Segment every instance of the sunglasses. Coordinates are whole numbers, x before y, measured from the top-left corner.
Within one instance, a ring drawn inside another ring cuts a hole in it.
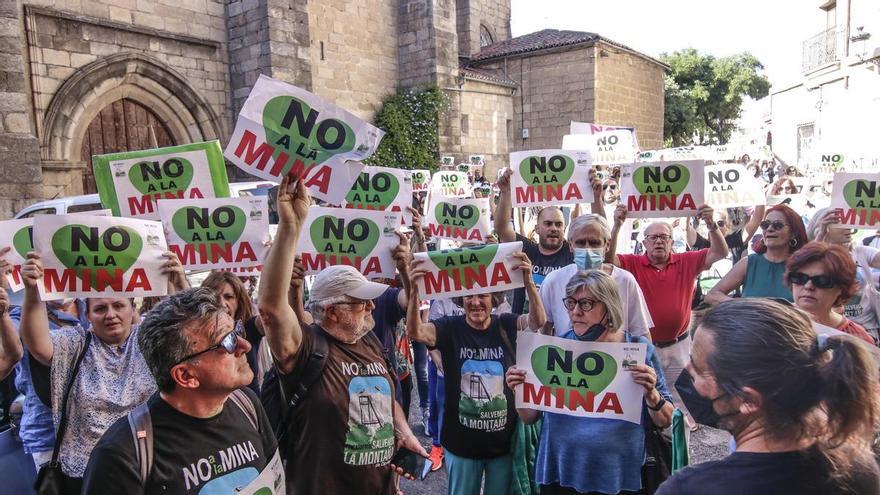
[[[724,227],[726,224],[727,223],[723,220],[720,220],[716,221],[716,226],[719,227]]]
[[[759,224],[762,230],[768,230],[772,226],[773,230],[781,230],[787,226],[786,222],[778,221],[774,221],[764,220]]]
[[[566,297],[562,301],[567,310],[571,311],[575,309],[575,307],[579,307],[582,312],[588,312],[592,310],[597,301],[592,300],[587,298],[577,300],[571,297]]]
[[[806,274],[799,272],[791,272],[789,275],[789,279],[792,284],[803,286],[808,282],[812,282],[814,287],[822,289],[832,289],[835,285],[835,279],[828,275],[821,275],[809,276]]]
[[[237,339],[244,336],[243,326],[241,321],[237,321],[235,324],[234,329],[222,337],[220,342],[205,349],[187,356],[175,363],[172,367],[206,353],[222,348],[229,354],[233,354],[237,347]],[[217,321],[219,321],[219,311],[218,313]]]
[[[617,189],[618,186],[614,184],[606,184],[608,185],[603,185],[603,190],[611,189],[613,190]]]

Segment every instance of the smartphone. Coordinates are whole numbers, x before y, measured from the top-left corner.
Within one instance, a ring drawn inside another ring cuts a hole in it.
[[[419,469],[419,463],[425,460],[422,456],[404,447],[401,447],[394,456],[390,462],[399,468],[403,469],[404,473],[416,479],[421,479],[421,472]]]

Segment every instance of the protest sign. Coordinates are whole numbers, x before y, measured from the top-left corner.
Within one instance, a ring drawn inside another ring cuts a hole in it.
[[[343,264],[353,266],[368,278],[393,278],[395,274],[395,266],[391,251],[400,241],[395,232],[401,224],[401,213],[335,208],[312,206],[303,225],[308,228],[303,230],[298,241],[297,250],[301,255],[306,275],[316,274],[330,266]]]
[[[473,191],[466,172],[441,170],[431,176],[431,185],[430,189],[432,196],[439,196],[451,198],[467,198],[472,197]]]
[[[656,162],[629,164],[621,167],[621,183],[622,195],[626,202],[629,218],[640,218],[686,217],[695,215],[698,208],[704,204],[704,162],[700,160],[676,162]]]
[[[517,335],[517,368],[526,370],[526,381],[518,387],[515,394],[516,408],[527,408],[573,416],[622,420],[638,424],[642,420],[643,388],[634,381],[628,369],[631,365],[645,363],[646,343],[632,343],[585,342],[525,332]]]
[[[443,156],[442,155],[440,164],[443,166],[450,167],[454,166],[455,162],[455,158],[454,156],[450,156],[446,155],[448,156]]]
[[[411,172],[412,188],[413,192],[426,192],[429,190],[431,178],[431,174],[430,170],[412,170]]]
[[[767,203],[762,184],[740,164],[734,163],[728,163],[705,167],[705,203],[715,208],[762,205]]]
[[[366,166],[362,171],[345,198],[344,208],[384,211],[401,212],[404,224],[409,226],[412,222],[412,213],[406,208],[412,206],[412,182],[409,171],[395,168]]]
[[[831,200],[831,207],[836,210],[840,219],[840,223],[831,226],[842,228],[880,229],[880,178],[880,174],[876,173],[834,173]]]
[[[168,278],[161,271],[161,266],[168,260],[161,254],[167,250],[165,237],[160,222],[128,218],[79,215],[42,215],[34,218],[33,229],[34,250],[40,255],[43,266],[43,282],[38,286],[43,301],[74,297],[141,297],[166,295]]]
[[[615,130],[608,130],[595,133],[591,136],[591,146],[589,149],[593,165],[609,165],[627,163],[632,162],[635,158],[637,150],[634,133],[631,129],[617,129]]]
[[[269,232],[268,199],[265,195],[236,198],[189,200],[159,200],[158,208],[167,237],[168,249],[177,255],[186,269],[243,268],[261,265],[268,250]]]
[[[479,243],[485,243],[487,238],[491,234],[488,198],[446,198],[438,196],[432,196],[425,214],[427,227],[432,237]]]
[[[440,299],[477,294],[506,291],[524,286],[523,273],[512,269],[520,262],[512,256],[522,251],[522,242],[512,242],[499,244],[487,244],[480,246],[414,253],[415,260],[422,260],[420,267],[429,270],[417,282],[420,295],[423,299]]]
[[[21,267],[25,263],[27,253],[33,250],[33,243],[32,232],[33,218],[26,218],[0,222],[0,248],[5,247],[11,248],[4,258],[10,265],[10,272],[6,274],[10,289],[14,292],[21,290],[24,286],[21,276]]]
[[[160,199],[185,199],[224,197],[230,196],[225,165],[218,140],[147,150],[97,155],[92,158],[96,184],[102,204],[117,216],[154,220],[159,220],[155,202]]]
[[[470,165],[475,166],[481,166],[485,165],[485,159],[484,155],[470,155],[469,157],[469,161]]]
[[[570,121],[570,134],[575,134],[592,135],[598,133],[607,131],[624,129],[629,130],[634,130],[628,127],[606,125],[584,122]]]
[[[364,165],[358,162],[375,153],[384,132],[337,106],[301,88],[261,75],[254,86],[239,115],[234,132],[224,154],[227,159],[245,171],[260,178],[279,182],[291,169],[296,177],[301,177],[312,196],[332,204],[341,204]]]
[[[252,480],[244,487],[235,489],[235,495],[279,495],[286,494],[286,483],[284,473],[284,465],[281,459],[278,449],[257,477]],[[190,472],[184,471],[188,474]]]
[[[590,152],[582,151],[548,150],[534,150],[510,153],[510,167],[513,171],[511,177],[512,201],[513,207],[542,206],[563,203],[588,203],[593,201],[593,193],[589,182]]]

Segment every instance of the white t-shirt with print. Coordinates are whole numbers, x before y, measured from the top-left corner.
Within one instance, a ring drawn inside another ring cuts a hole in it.
[[[856,275],[858,286],[858,291],[846,304],[844,308],[844,316],[864,327],[872,337],[877,338],[880,330],[880,317],[878,313],[880,309],[880,295],[877,291],[877,277],[870,267],[870,263],[880,252],[877,248],[861,245],[855,245],[852,250],[853,259],[857,266]]]
[[[653,322],[644,299],[643,294],[634,277],[627,271],[614,266],[610,276],[615,282],[620,294],[623,313],[626,321],[618,325],[619,330],[630,332],[634,336],[648,335]],[[540,293],[547,315],[548,322],[553,323],[555,335],[559,335],[569,330],[571,325],[567,310],[562,302],[565,296],[565,288],[568,282],[577,271],[577,265],[571,264],[549,274],[545,279],[540,289]]]

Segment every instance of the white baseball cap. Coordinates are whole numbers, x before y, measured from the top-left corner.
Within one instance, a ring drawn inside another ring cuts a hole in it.
[[[327,268],[317,275],[313,283],[310,293],[310,298],[317,301],[345,295],[362,300],[371,300],[377,298],[388,289],[388,285],[369,281],[355,268],[347,265],[336,265]]]

